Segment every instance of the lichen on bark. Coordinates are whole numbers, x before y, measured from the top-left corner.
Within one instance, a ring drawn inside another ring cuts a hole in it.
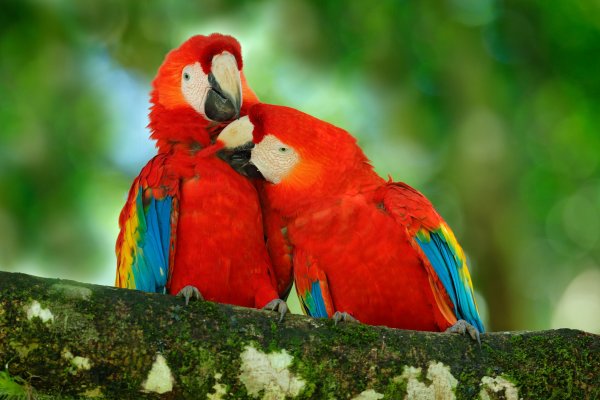
[[[484,334],[481,347],[466,337],[436,333],[407,331],[353,324],[334,324],[327,320],[289,315],[279,324],[275,313],[196,301],[186,307],[180,299],[169,296],[0,272],[0,368],[41,396],[61,398],[211,398],[354,398],[358,399],[445,398],[467,399],[522,398],[599,398],[600,340],[599,336],[573,330]]]

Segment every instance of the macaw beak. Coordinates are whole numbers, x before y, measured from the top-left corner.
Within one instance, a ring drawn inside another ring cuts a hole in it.
[[[254,126],[246,115],[226,126],[216,139],[216,142],[221,144],[222,149],[217,152],[217,156],[226,162],[241,175],[251,178],[264,178],[256,166],[251,162],[252,150],[255,145],[252,141],[252,134]]]
[[[237,172],[245,177],[252,178],[265,179],[258,169],[251,161],[251,151],[254,146],[254,143],[250,142],[246,144],[232,149],[223,148],[217,152],[217,156],[226,162]]]
[[[227,52],[225,52],[213,57],[211,71],[208,76],[210,87],[205,103],[205,114],[209,119],[219,122],[229,121],[239,117],[242,100],[242,94],[240,72],[235,57]]]

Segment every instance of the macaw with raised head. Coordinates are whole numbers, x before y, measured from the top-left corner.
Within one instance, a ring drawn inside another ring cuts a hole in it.
[[[261,211],[257,193],[252,183],[237,174],[215,153],[214,138],[228,122],[246,113],[249,106],[259,101],[246,83],[243,71],[240,44],[230,36],[213,34],[208,36],[194,36],[167,55],[153,82],[149,128],[152,132],[151,137],[157,141],[158,153],[143,169],[134,181],[119,219],[121,229],[116,243],[117,263],[116,286],[152,292],[164,292],[184,296],[187,303],[191,297],[244,306],[277,310],[284,316],[287,307],[277,294],[275,277],[265,245]]]
[[[364,323],[406,329],[432,331],[467,332],[476,340],[484,329],[475,301],[471,280],[464,253],[447,224],[423,195],[406,184],[387,181],[377,175],[353,137],[344,130],[291,108],[261,104],[252,107],[246,116],[232,123],[222,131],[216,141],[221,148],[244,150],[232,166],[248,176],[262,175],[266,181],[264,185],[265,205],[281,215],[291,247],[293,270],[297,292],[305,313],[315,317],[329,317],[337,320],[358,320]]]

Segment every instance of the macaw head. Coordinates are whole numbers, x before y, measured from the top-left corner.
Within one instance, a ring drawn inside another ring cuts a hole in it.
[[[372,167],[353,137],[342,129],[294,109],[286,107],[258,103],[249,110],[248,115],[229,124],[218,136],[217,141],[223,148],[220,154],[226,154],[225,159],[239,172],[247,176],[262,176],[268,183],[266,187],[292,194],[307,190],[314,194],[321,190],[331,193],[348,187],[347,182],[358,177],[374,175]]]
[[[208,36],[199,35],[191,37],[178,48],[168,53],[152,84],[150,126],[153,132],[152,137],[158,140],[158,146],[181,142],[188,143],[192,142],[204,146],[209,145],[211,133],[216,132],[227,122],[239,118],[244,100],[249,104],[258,100],[247,84],[242,72],[242,60],[240,44],[233,37],[214,33]]]

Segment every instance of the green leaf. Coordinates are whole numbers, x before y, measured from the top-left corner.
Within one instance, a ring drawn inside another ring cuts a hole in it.
[[[18,377],[13,377],[6,371],[0,371],[0,400],[10,400],[25,399],[29,397],[29,394],[26,386],[26,382],[22,379]]]

